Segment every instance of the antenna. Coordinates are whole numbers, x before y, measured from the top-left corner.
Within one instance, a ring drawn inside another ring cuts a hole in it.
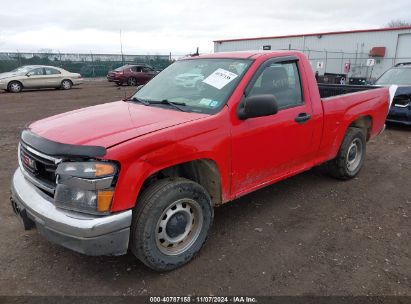
[[[191,57],[199,56],[199,47],[197,47],[196,52],[192,54],[190,54],[190,58]]]

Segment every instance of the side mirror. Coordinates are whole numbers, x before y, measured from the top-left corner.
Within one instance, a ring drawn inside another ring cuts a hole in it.
[[[27,72],[26,76],[29,77],[32,75],[28,73]]]
[[[267,116],[275,114],[278,112],[278,105],[274,96],[270,94],[255,95],[246,98],[242,104],[238,109],[238,118],[242,120],[258,117]]]

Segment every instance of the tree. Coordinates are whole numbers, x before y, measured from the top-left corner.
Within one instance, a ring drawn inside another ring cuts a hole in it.
[[[411,22],[409,21],[398,19],[396,20],[391,20],[387,25],[387,27],[392,28],[400,27],[411,26]]]

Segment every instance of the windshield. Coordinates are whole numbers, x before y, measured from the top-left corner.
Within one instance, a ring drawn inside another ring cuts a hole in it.
[[[10,72],[17,73],[26,73],[30,71],[32,68],[33,70],[33,67],[27,66],[22,66],[24,67],[20,67],[13,70]]]
[[[164,106],[165,103],[159,104],[162,101],[178,104],[181,109],[185,111],[213,114],[223,107],[226,102],[252,61],[241,59],[189,59],[175,62],[160,73],[139,90],[131,99],[144,101],[156,106]]]
[[[377,85],[411,85],[411,68],[393,68],[384,73],[376,82]]]
[[[114,70],[115,71],[122,71],[127,68],[131,66],[128,65],[124,65],[124,66],[119,67]]]

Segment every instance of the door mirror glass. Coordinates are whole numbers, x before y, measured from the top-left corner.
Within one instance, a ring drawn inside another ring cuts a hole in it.
[[[254,95],[246,98],[238,110],[238,118],[244,120],[250,118],[266,116],[272,115],[278,113],[278,105],[274,95],[270,94],[262,94],[260,95]]]

